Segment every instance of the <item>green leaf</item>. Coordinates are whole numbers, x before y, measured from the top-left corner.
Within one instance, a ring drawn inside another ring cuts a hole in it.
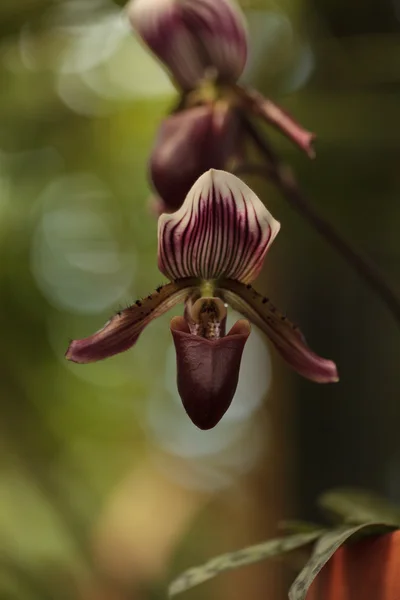
[[[361,534],[365,535],[383,533],[393,530],[393,526],[390,524],[371,522],[360,524],[353,527],[343,526],[337,529],[326,532],[319,538],[314,547],[311,557],[292,585],[289,592],[289,600],[304,600],[312,583],[321,570],[328,561],[340,546],[354,536]]]
[[[287,534],[310,533],[321,529],[321,525],[306,521],[299,520],[295,519],[290,519],[279,522],[278,526],[280,531],[284,532]]]
[[[383,498],[373,493],[359,489],[344,488],[331,490],[325,493],[318,499],[318,503],[321,508],[333,518],[342,522],[351,523],[355,525],[373,521],[386,523],[395,525],[400,527],[400,509]]]
[[[309,544],[313,542],[326,531],[320,528],[316,531],[298,534],[271,540],[233,552],[224,554],[214,558],[200,566],[191,568],[184,572],[176,579],[171,584],[169,588],[169,595],[173,596],[189,589],[214,577],[222,572],[253,563],[269,558],[284,554]]]

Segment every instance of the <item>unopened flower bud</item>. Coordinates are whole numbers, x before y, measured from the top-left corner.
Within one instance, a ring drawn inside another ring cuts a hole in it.
[[[162,123],[150,158],[150,174],[154,187],[161,198],[165,211],[174,211],[182,205],[184,199],[194,182],[206,171],[212,168],[217,169],[224,169],[229,159],[236,154],[239,141],[240,125],[236,112],[224,102],[217,102],[205,105],[192,107],[167,117]]]

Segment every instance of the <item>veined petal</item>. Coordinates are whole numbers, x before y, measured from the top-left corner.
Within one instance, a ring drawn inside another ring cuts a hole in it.
[[[190,190],[181,208],[173,214],[160,216],[158,224],[158,262],[160,271],[170,279],[174,280],[186,277],[198,277],[204,280],[211,280],[223,277],[247,283],[253,281],[261,270],[266,253],[281,226],[272,216],[259,199],[246,184],[232,174],[212,169],[201,176]]]
[[[198,48],[198,43],[196,39],[188,29],[182,18],[182,7],[180,2],[176,0],[131,0],[127,6],[127,15],[134,29],[146,44],[162,63],[166,65],[177,82],[183,89],[190,90],[204,77],[204,64]]]
[[[182,0],[182,10],[183,18],[189,29],[200,41],[202,54],[209,65],[217,70],[219,77],[223,80],[231,80],[236,81],[242,73],[246,64],[248,47],[247,42],[247,29],[244,15],[235,0]]]
[[[178,303],[183,302],[190,293],[197,287],[198,283],[194,278],[160,286],[153,294],[116,314],[102,329],[89,337],[71,342],[66,353],[66,358],[77,363],[86,363],[98,361],[125,351],[132,347],[145,327],[154,319],[163,314]]]
[[[210,340],[190,333],[189,327],[184,318],[176,317],[171,320],[171,329],[176,350],[177,364],[178,390],[187,414],[195,425],[203,430],[212,428],[217,424],[228,409],[233,399],[238,381],[240,365],[244,346],[250,333],[250,325],[246,319],[238,320],[225,337]]]
[[[225,101],[217,101],[204,105],[192,107],[171,115],[164,119],[159,129],[156,141],[151,154],[150,165],[150,173],[153,184],[164,203],[165,212],[171,212],[178,209],[182,205],[187,194],[194,183],[204,172],[211,168],[219,169],[226,167],[228,159],[236,153],[240,133],[239,120],[235,111]]]
[[[268,335],[278,351],[293,369],[305,378],[320,383],[338,382],[337,368],[334,362],[320,357],[309,348],[300,330],[289,321],[286,317],[279,313],[268,299],[260,295],[252,288],[235,281],[225,280],[219,282],[221,289],[217,292],[232,308],[242,314]]]
[[[242,74],[247,58],[247,33],[243,14],[234,0],[132,0],[128,5],[127,13],[131,24],[151,50],[168,68],[182,89],[193,89],[206,74],[208,69],[213,69],[219,79],[234,81]]]

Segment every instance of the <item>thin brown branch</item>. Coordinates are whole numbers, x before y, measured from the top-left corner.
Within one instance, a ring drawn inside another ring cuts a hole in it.
[[[264,165],[244,164],[239,167],[236,172],[258,175],[267,179],[278,187],[286,201],[327,241],[383,300],[392,313],[396,320],[400,323],[400,300],[399,296],[387,281],[377,267],[350,244],[332,224],[324,219],[314,208],[300,189],[290,168],[282,163],[259,130],[246,115],[242,115],[244,127],[253,142],[266,161]]]

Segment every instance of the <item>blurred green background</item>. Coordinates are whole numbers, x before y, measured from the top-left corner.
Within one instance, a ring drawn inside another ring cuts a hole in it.
[[[368,487],[400,502],[400,457],[399,338],[397,326],[384,305],[275,191],[254,179],[247,179],[283,226],[257,285],[300,326],[315,351],[338,362],[341,383],[321,387],[293,375],[269,349],[263,336],[254,330],[245,352],[239,387],[232,408],[215,430],[198,432],[183,412],[175,385],[175,359],[168,325],[171,313],[151,325],[132,351],[99,364],[78,366],[63,359],[69,339],[93,333],[116,311],[162,283],[156,260],[156,222],[150,210],[146,165],[157,125],[176,97],[167,75],[131,34],[118,5],[110,0],[2,0],[0,7],[0,374],[0,599],[75,598],[98,600],[165,598],[167,583],[182,570],[220,553],[256,543],[275,533],[279,518],[293,516],[315,518],[315,495],[329,487],[348,484]],[[276,133],[269,132],[280,154],[294,167],[304,191],[325,216],[378,264],[399,289],[400,221],[400,0],[257,0],[242,3],[249,20],[252,48],[245,79],[291,111],[306,127],[318,133],[317,160],[312,163]],[[258,565],[227,574],[189,593],[186,597],[283,598],[293,572],[277,563]]]

